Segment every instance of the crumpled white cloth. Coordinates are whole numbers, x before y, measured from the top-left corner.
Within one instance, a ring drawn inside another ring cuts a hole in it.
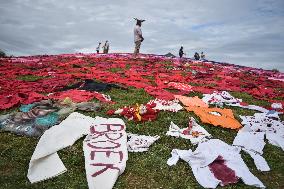
[[[125,125],[122,119],[114,118],[110,118],[110,119],[99,117],[94,118],[75,112],[74,112],[58,125],[54,126],[45,132],[40,139],[32,156],[29,166],[28,175],[27,175],[31,183],[33,183],[48,179],[59,175],[67,171],[67,170],[59,157],[57,151],[73,144],[84,135],[88,135],[84,141],[83,146],[85,158],[85,166],[87,177],[88,185],[90,189],[96,189],[100,188],[107,189],[112,188],[118,176],[124,171],[128,157],[127,148],[127,138],[125,130]]]
[[[168,159],[167,164],[171,166],[176,164],[180,158],[185,161],[191,166],[194,175],[197,181],[202,187],[207,188],[216,188],[221,181],[215,178],[214,174],[210,171],[209,166],[213,161],[217,159],[218,156],[222,156],[225,161],[225,164],[231,169],[235,171],[236,176],[242,179],[245,184],[256,187],[265,188],[265,187],[261,181],[251,173],[242,158],[240,154],[240,149],[237,147],[231,146],[218,139],[212,139],[205,142],[200,143],[194,152],[191,150],[185,150],[173,149],[171,153],[172,157]]]
[[[177,125],[172,122],[171,122],[169,127],[169,131],[167,131],[166,135],[177,137],[179,137],[190,140],[193,145],[194,143],[194,145],[204,141],[208,140],[208,138],[211,138],[211,135],[202,127],[198,124],[196,122],[194,118],[192,117],[190,117],[189,124],[191,124],[191,128],[187,127],[187,128],[180,129]],[[199,133],[196,135],[194,135],[194,133]]]
[[[269,112],[269,110],[265,108],[255,105],[241,105],[242,99],[235,98],[226,91],[221,91],[223,92],[215,92],[211,94],[203,94],[203,98],[202,99],[205,103],[210,104],[214,104],[222,107],[225,103],[225,105],[230,106],[239,107],[252,110],[256,110],[265,113]]]
[[[254,132],[250,130],[251,129],[246,126],[239,130],[239,131],[233,142],[233,145],[239,147],[253,158],[255,164],[258,170],[263,171],[270,171],[270,169],[267,162],[266,161],[262,156],[263,152],[263,149],[265,145],[264,138],[265,132]]]
[[[239,107],[247,109],[254,110],[265,113],[269,112],[269,110],[265,108],[255,105],[242,105],[239,103],[234,103],[236,104],[232,103],[227,103],[229,104],[225,104],[229,106]]]
[[[165,111],[178,112],[178,111],[183,109],[184,108],[180,105],[178,100],[173,100],[169,101],[155,98],[157,99],[153,100],[151,100],[146,104],[150,104],[155,103],[156,105],[157,106],[152,109],[162,110]]]
[[[224,105],[222,104],[229,104],[242,102],[242,99],[240,99],[236,98],[231,95],[226,91],[218,92],[215,91],[211,94],[203,94],[203,98],[202,99],[205,103],[210,104],[216,104],[222,106]]]
[[[272,113],[268,112],[269,113],[256,113],[252,116],[240,116],[243,125],[248,127],[252,130],[250,131],[261,132],[265,132],[266,138],[271,144],[280,147],[284,150],[284,125],[282,121],[280,119],[277,112]]]
[[[148,151],[150,146],[161,137],[157,135],[156,136],[152,136],[140,135],[135,134],[127,133],[128,140],[127,142],[127,146],[128,152],[143,152]]]
[[[283,109],[282,104],[280,103],[272,103],[271,106],[273,109]]]

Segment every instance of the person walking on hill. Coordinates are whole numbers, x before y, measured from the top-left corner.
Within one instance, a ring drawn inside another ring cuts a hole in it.
[[[142,22],[146,21],[144,20],[140,20],[136,18],[134,18],[136,21],[136,26],[134,28],[134,41],[135,45],[134,56],[137,57],[135,56],[139,53],[141,44],[143,42],[144,38],[142,35],[142,29],[141,31]]]
[[[100,41],[96,49],[97,55],[99,52],[101,43]]]
[[[103,52],[104,54],[108,54],[109,48],[109,44],[107,39],[103,47]]]
[[[194,58],[195,60],[199,60],[200,59],[200,55],[196,52],[195,51]]]

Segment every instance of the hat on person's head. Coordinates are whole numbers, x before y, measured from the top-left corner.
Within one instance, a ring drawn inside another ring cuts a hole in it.
[[[137,24],[140,23],[144,22],[146,20],[142,20],[135,18],[134,18],[137,22]]]

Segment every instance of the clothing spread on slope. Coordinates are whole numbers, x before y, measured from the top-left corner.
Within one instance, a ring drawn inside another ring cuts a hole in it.
[[[172,122],[171,122],[169,127],[169,131],[167,131],[166,135],[177,137],[180,137],[185,139],[189,139],[191,142],[191,143],[195,145],[201,142],[207,141],[211,136],[205,129],[198,124],[196,122],[194,118],[190,116],[189,120],[188,127],[181,129],[175,124]]]
[[[119,175],[123,173],[126,166],[126,162],[128,158],[127,147],[127,138],[125,130],[125,124],[121,119],[113,118],[108,119],[100,117],[93,118],[74,112],[58,125],[55,126],[46,131],[39,141],[33,154],[29,165],[28,176],[29,180],[33,183],[52,178],[67,171],[67,170],[59,157],[57,151],[74,144],[76,140],[80,139],[83,135],[88,135],[83,142],[83,147],[85,159],[85,167],[89,189],[94,189],[98,186],[103,189],[111,189]]]
[[[263,188],[265,187],[261,181],[250,172],[247,166],[243,160],[241,156],[240,151],[237,147],[231,146],[218,139],[212,139],[208,141],[200,143],[199,144],[195,151],[190,150],[183,150],[173,149],[171,153],[172,157],[168,159],[167,164],[171,166],[177,163],[179,159],[186,161],[191,167],[193,173],[197,181],[202,187],[207,188],[216,188],[219,184],[222,186],[232,183],[236,183],[239,178],[247,185]]]
[[[139,135],[135,134],[127,133],[127,139],[128,137],[127,144],[127,148],[128,152],[143,152],[148,151],[149,147],[156,141],[161,137],[157,136],[153,136]]]
[[[199,107],[193,106],[189,106],[191,107],[186,107],[184,108],[188,111],[192,111],[200,118],[203,123],[206,123],[211,124],[215,126],[220,126],[224,128],[237,129],[241,128],[242,126],[234,117],[233,113],[231,109],[209,108]]]
[[[252,116],[240,116],[243,125],[248,127],[252,132],[264,132],[266,136],[266,138],[270,144],[277,146],[283,149],[284,151],[284,124],[280,119],[277,112],[271,112],[273,113],[267,112],[269,113],[256,113]]]
[[[246,126],[240,130],[239,131],[233,142],[233,145],[239,147],[250,155],[253,159],[256,166],[258,170],[263,171],[270,171],[269,165],[267,164],[266,160],[262,157],[263,153],[263,149],[265,145],[264,138],[264,132],[254,132],[247,126]]]

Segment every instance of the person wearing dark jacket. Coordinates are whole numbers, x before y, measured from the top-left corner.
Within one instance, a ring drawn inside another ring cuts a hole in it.
[[[195,52],[194,56],[195,60],[199,60],[200,58],[199,54],[196,52]]]
[[[183,47],[182,45],[179,51],[179,57],[182,58],[182,57],[185,53],[183,51]]]

